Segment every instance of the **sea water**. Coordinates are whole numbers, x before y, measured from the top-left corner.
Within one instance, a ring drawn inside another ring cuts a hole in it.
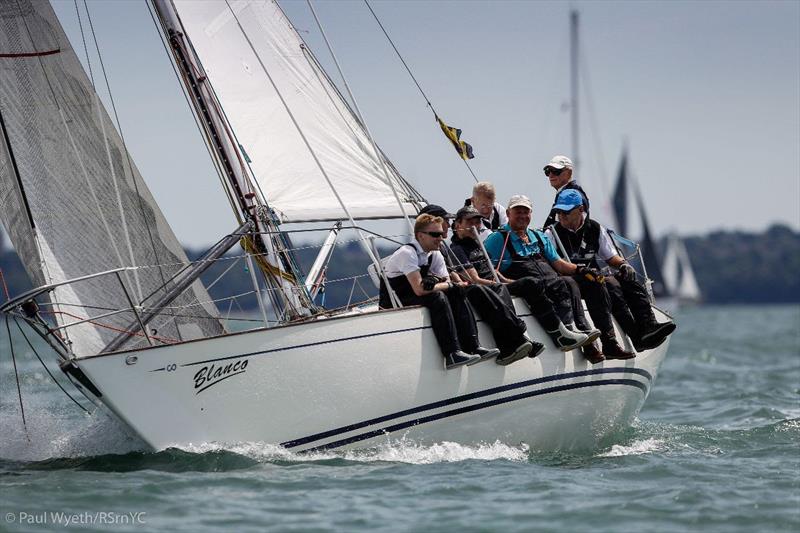
[[[446,442],[424,447],[401,439],[366,451],[296,454],[266,443],[203,444],[153,453],[144,451],[141,443],[108,417],[84,414],[56,388],[19,335],[12,329],[27,423],[27,436],[22,426],[15,381],[4,325],[0,320],[0,531],[74,530],[89,531],[360,531],[639,531],[800,532],[800,305],[748,307],[696,307],[675,312],[678,329],[654,388],[634,427],[619,434],[605,447],[586,454],[547,452],[499,443],[467,446]]]

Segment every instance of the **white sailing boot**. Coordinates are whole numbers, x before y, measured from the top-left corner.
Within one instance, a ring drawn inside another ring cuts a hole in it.
[[[573,331],[567,328],[564,324],[560,322],[558,330],[550,331],[547,332],[558,349],[562,351],[567,352],[580,347],[589,342],[589,338],[586,334]]]
[[[601,335],[600,329],[595,328],[591,328],[587,330],[580,329],[574,322],[568,325],[568,329],[575,332],[583,333],[589,337],[588,343],[592,343],[598,339]]]

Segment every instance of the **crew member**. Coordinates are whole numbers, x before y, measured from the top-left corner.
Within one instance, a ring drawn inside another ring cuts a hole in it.
[[[483,241],[489,234],[508,222],[505,208],[496,201],[496,191],[494,185],[490,182],[483,181],[476,183],[473,187],[472,196],[465,200],[464,206],[472,206],[480,213],[481,217],[480,239]]]
[[[549,238],[555,243],[557,238],[569,260],[580,268],[600,269],[599,259],[617,271],[614,277],[604,277],[604,283],[591,282],[582,275],[576,278],[584,294],[592,317],[603,333],[603,340],[608,335],[613,335],[613,325],[605,308],[598,313],[593,313],[593,307],[604,306],[606,301],[610,301],[610,310],[622,329],[631,339],[637,352],[650,349],[661,344],[676,327],[672,321],[661,323],[656,321],[646,289],[636,278],[636,271],[618,253],[606,229],[597,222],[588,217],[584,210],[583,197],[577,190],[565,189],[558,194],[555,208],[559,220],[548,232]]]
[[[588,340],[587,335],[568,330],[557,316],[552,302],[545,293],[544,285],[532,278],[526,277],[516,280],[509,279],[499,272],[494,272],[479,241],[478,232],[482,224],[480,213],[471,206],[467,206],[460,209],[456,215],[451,248],[458,261],[461,274],[469,279],[473,284],[491,289],[501,295],[513,311],[509,288],[512,288],[514,293],[522,296],[528,304],[533,315],[551,337],[556,346],[564,351],[569,351],[580,346]],[[493,278],[496,273],[499,283]]]
[[[589,199],[585,192],[573,177],[573,163],[568,157],[561,155],[555,155],[544,167],[544,173],[547,177],[552,187],[557,190],[556,195],[563,190],[572,189],[579,191],[584,200],[585,213],[589,214]],[[556,213],[555,208],[556,200],[554,199],[553,206],[546,220],[542,226],[545,230],[556,222]]]
[[[500,353],[496,360],[499,365],[506,365],[529,356],[535,357],[545,350],[545,345],[527,338],[525,323],[516,315],[509,292],[499,284],[497,288],[473,283],[464,273],[459,259],[451,248],[443,241],[439,247],[453,283],[466,282],[465,293],[469,302],[491,329]],[[441,217],[442,221],[442,231],[447,239],[451,219],[458,215],[452,215],[439,205],[429,204],[419,212]],[[480,219],[480,215],[473,207],[460,210],[468,209]]]
[[[414,230],[414,241],[401,247],[392,254],[385,265],[385,272],[390,286],[403,305],[422,305],[430,310],[433,331],[445,359],[445,365],[447,369],[474,364],[499,354],[499,350],[486,349],[479,345],[477,327],[463,291],[465,283],[454,283],[449,280],[443,257],[438,249],[444,237],[441,218],[424,213],[416,219]],[[389,292],[382,280],[380,294],[380,308],[392,308]]]

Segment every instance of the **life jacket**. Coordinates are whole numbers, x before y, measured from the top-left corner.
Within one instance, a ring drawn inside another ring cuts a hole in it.
[[[510,233],[506,230],[498,230],[507,246],[505,246],[505,253],[509,253],[512,261],[510,267],[503,272],[505,276],[515,280],[525,277],[532,277],[536,279],[552,279],[558,277],[558,273],[553,268],[543,254],[545,246],[541,237],[537,232],[533,232],[539,246],[539,252],[526,257],[519,255],[516,251],[510,239]]]
[[[492,212],[492,216],[491,220],[481,217],[481,221],[484,227],[485,228],[492,231],[497,230],[500,226],[500,215],[498,211],[493,204]],[[464,206],[471,206],[472,204],[471,198],[467,198],[465,201]]]
[[[581,228],[574,232],[567,229],[559,223],[553,226],[562,244],[569,255],[568,259],[574,264],[596,268],[600,268],[597,262],[597,256],[600,245],[600,237],[601,227],[599,223],[587,217],[584,222]]]
[[[451,248],[457,246],[465,251],[469,262],[476,271],[480,278],[490,280],[494,279],[492,270],[480,244],[473,240],[468,239],[459,239],[451,241]]]
[[[406,275],[401,275],[393,278],[387,277],[389,284],[402,304],[405,304],[412,299],[416,295]],[[383,309],[389,309],[393,307],[392,303],[383,278],[380,279],[379,301],[379,307]],[[434,254],[430,254],[425,265],[420,266],[420,273],[423,278],[427,276],[431,266]],[[409,243],[402,246],[412,246],[416,255],[417,251],[413,244]]]
[[[589,213],[589,199],[582,187],[574,180],[572,180],[564,186],[562,190],[573,189],[579,191],[583,199],[584,210],[588,219]],[[542,229],[545,230],[556,223],[556,211],[554,207],[556,204],[558,195],[561,191],[557,192],[549,214],[546,220],[542,226]]]

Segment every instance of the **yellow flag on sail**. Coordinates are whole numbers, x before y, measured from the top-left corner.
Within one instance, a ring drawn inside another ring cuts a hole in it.
[[[466,160],[474,158],[473,149],[471,145],[460,139],[462,130],[457,128],[451,127],[444,123],[442,119],[436,116],[436,118],[443,132],[451,142],[458,153],[464,160]]]

